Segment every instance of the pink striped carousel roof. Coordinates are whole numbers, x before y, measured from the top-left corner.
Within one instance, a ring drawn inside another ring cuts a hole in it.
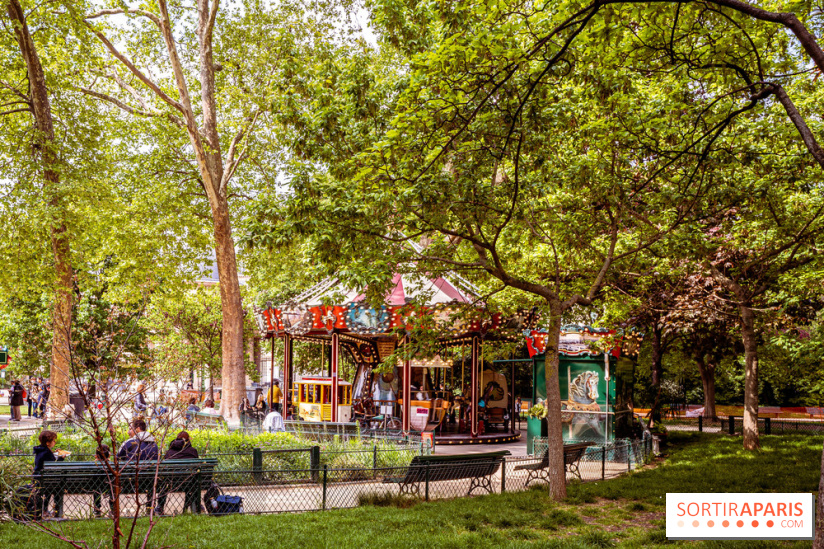
[[[361,334],[374,334],[385,333],[399,327],[410,326],[414,316],[424,314],[432,316],[449,330],[462,333],[479,331],[498,326],[500,315],[487,316],[482,312],[484,304],[479,302],[480,290],[460,276],[453,274],[437,277],[427,277],[395,273],[383,305],[376,309],[366,302],[364,290],[351,288],[336,278],[328,278],[280,306],[271,306],[257,315],[261,331],[269,333],[280,333],[285,332],[296,335],[312,332],[351,332]],[[463,320],[456,320],[452,316],[460,305],[482,313]]]
[[[476,287],[464,279],[455,275],[448,277],[427,278],[415,277],[395,273],[392,279],[392,289],[387,293],[384,303],[388,306],[400,306],[412,302],[420,306],[433,306],[439,304],[456,302],[463,303],[472,303],[477,300],[480,292]],[[313,307],[332,302],[344,304],[362,302],[365,298],[365,293],[360,290],[352,289],[336,278],[330,278],[305,291],[288,302],[289,307]]]

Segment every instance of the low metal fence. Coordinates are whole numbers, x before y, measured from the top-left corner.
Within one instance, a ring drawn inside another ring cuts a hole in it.
[[[467,456],[467,461],[438,461],[438,454],[425,460],[391,466],[376,466],[373,452],[371,466],[332,467],[314,460],[312,467],[288,469],[259,467],[262,453],[254,457],[256,466],[243,470],[215,470],[208,473],[177,473],[175,477],[155,476],[151,465],[147,466],[140,479],[122,478],[119,484],[122,492],[118,499],[121,516],[156,514],[177,515],[187,511],[217,513],[241,512],[251,514],[317,511],[366,505],[393,505],[408,500],[432,500],[525,490],[549,483],[545,463],[538,457],[499,457],[480,460]],[[90,480],[79,475],[63,477],[62,484],[44,489],[30,476],[20,476],[14,499],[16,507],[5,510],[19,519],[46,517],[78,520],[108,515],[113,507],[111,481]],[[592,447],[575,462],[566,464],[566,481],[585,482],[610,479],[637,468],[649,460],[652,449],[649,439],[614,444],[608,447]],[[368,452],[350,452],[359,460],[368,458]],[[219,494],[230,497],[217,498]]]
[[[662,422],[670,431],[689,431],[731,434],[741,434],[743,430],[743,418],[738,416],[732,416],[727,418],[718,418],[714,419],[701,417],[688,418],[684,417],[667,419]],[[792,419],[770,418],[758,418],[758,428],[760,433],[768,435],[797,434],[824,434],[824,420],[816,419]]]
[[[773,418],[758,418],[757,422],[759,432],[768,435],[797,434],[824,434],[824,421],[820,420],[800,420]],[[739,434],[743,432],[743,417],[731,417],[721,420],[721,432],[732,434]]]

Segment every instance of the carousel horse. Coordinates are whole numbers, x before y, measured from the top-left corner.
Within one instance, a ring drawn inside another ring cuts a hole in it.
[[[562,410],[561,417],[562,423],[574,425],[586,424],[600,434],[602,432],[600,414],[579,414],[573,412],[600,412],[601,408],[597,402],[599,395],[598,389],[599,373],[595,371],[588,371],[578,375],[569,385],[569,400],[562,401]]]

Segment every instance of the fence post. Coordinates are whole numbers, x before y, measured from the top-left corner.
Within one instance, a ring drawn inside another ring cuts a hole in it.
[[[327,490],[327,477],[328,465],[324,463],[323,467],[322,480],[322,510],[324,511],[326,510]]]
[[[253,478],[255,483],[259,484],[262,479],[262,471],[263,467],[262,460],[262,450],[259,448],[253,448],[253,461],[252,465],[253,473]]]
[[[312,482],[317,484],[318,480],[318,470],[320,466],[320,446],[312,446],[310,449],[310,465]]]
[[[377,467],[377,445],[373,443],[373,469],[374,471]]]
[[[699,432],[703,432],[703,416],[698,415],[698,428]]]
[[[631,452],[632,448],[631,444],[628,444],[624,447],[626,448],[627,462],[627,468],[628,472],[631,471]]]
[[[602,480],[605,480],[605,464],[606,458],[605,460],[606,454],[606,446],[602,446],[602,458],[601,462],[602,468]]]
[[[771,432],[771,418],[767,417],[766,419],[765,417],[765,434],[770,436]]]
[[[429,491],[430,487],[429,483],[430,479],[430,463],[431,462],[427,461],[425,467],[425,501],[429,501]]]
[[[505,493],[506,489],[506,461],[505,457],[501,457],[501,493]]]
[[[735,434],[735,428],[734,426],[735,420],[734,416],[729,416],[728,419],[729,423],[728,428],[730,436]]]

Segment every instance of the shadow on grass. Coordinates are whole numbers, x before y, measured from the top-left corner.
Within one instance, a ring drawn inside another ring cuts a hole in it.
[[[672,448],[667,459],[654,468],[639,471],[627,476],[603,482],[570,485],[569,503],[587,503],[599,498],[617,499],[621,498],[637,500],[663,506],[667,492],[816,492],[818,488],[823,440],[809,435],[761,437],[762,449],[754,452],[743,451],[741,438],[714,434],[676,433],[671,434]]]

